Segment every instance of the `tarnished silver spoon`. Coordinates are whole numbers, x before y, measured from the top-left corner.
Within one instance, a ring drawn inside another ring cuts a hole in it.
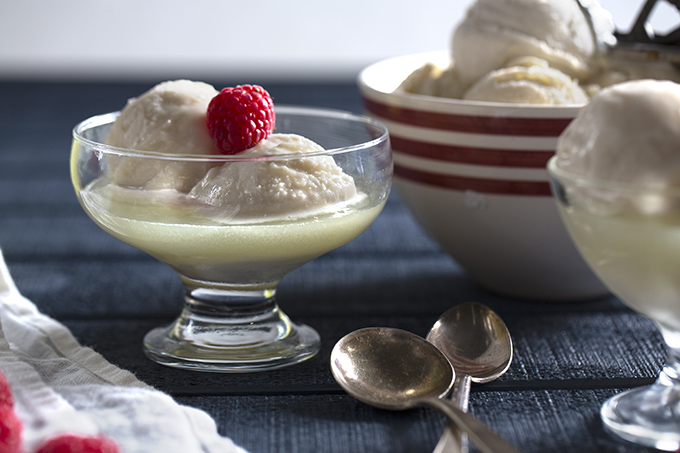
[[[425,338],[442,351],[454,367],[456,376],[450,400],[463,411],[467,411],[468,401],[471,382],[486,383],[498,378],[506,372],[511,363],[513,355],[513,346],[510,334],[506,326],[499,316],[487,306],[476,302],[468,302],[453,307],[440,316]],[[467,443],[464,435],[450,423],[442,434],[434,452],[468,452]]]
[[[340,339],[331,352],[331,371],[336,380],[345,391],[362,402],[380,408],[392,410],[401,410],[422,406],[429,406],[440,410],[460,429],[468,434],[469,438],[482,453],[512,453],[519,452],[513,446],[501,438],[473,416],[464,412],[447,400],[441,398],[451,390],[455,376],[452,366],[441,351],[421,337],[400,329],[375,327],[357,330]]]

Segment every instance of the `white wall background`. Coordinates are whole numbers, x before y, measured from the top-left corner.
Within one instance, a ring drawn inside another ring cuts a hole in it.
[[[353,79],[362,67],[384,58],[410,53],[447,48],[452,28],[461,19],[472,0],[213,0],[0,0],[0,79],[166,79],[174,77],[264,79],[275,77],[302,80],[322,77],[339,80]],[[610,10],[620,28],[626,29],[645,0],[601,0],[602,5]],[[671,6],[672,14],[657,14],[664,20],[674,20],[678,14]]]

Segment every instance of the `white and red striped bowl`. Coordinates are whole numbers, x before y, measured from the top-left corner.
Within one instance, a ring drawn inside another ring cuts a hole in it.
[[[551,301],[580,300],[604,296],[607,291],[581,258],[563,226],[551,194],[546,164],[554,152],[557,138],[578,112],[578,107],[533,106],[474,102],[393,92],[395,88],[414,70],[424,63],[448,58],[446,52],[431,52],[384,60],[364,69],[357,80],[367,113],[385,124],[389,129],[395,162],[395,187],[400,197],[426,231],[477,281],[491,291],[518,298]]]

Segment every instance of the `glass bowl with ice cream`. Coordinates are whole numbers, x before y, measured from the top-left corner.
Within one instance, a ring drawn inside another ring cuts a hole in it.
[[[280,279],[303,264],[356,238],[379,215],[391,188],[392,160],[386,127],[369,118],[335,110],[277,106],[274,110],[267,93],[260,87],[246,86],[256,94],[239,92],[239,101],[251,94],[258,103],[265,94],[269,102],[271,121],[247,118],[244,123],[256,133],[232,127],[231,117],[244,120],[241,104],[235,106],[223,99],[215,114],[225,120],[212,123],[208,108],[220,94],[210,84],[181,80],[161,83],[128,103],[121,111],[92,117],[74,127],[70,174],[79,200],[86,213],[106,232],[171,266],[180,276],[186,292],[183,313],[169,326],[156,328],[145,336],[144,351],[153,360],[169,366],[205,371],[238,372],[272,369],[294,364],[316,355],[321,338],[311,326],[293,323],[277,305],[275,294]],[[244,149],[225,149],[225,136],[236,143],[247,142]]]
[[[680,447],[680,85],[667,81],[642,80],[628,82],[608,88],[597,94],[559,139],[556,154],[548,165],[559,210],[570,234],[584,258],[604,284],[628,306],[654,321],[660,330],[668,350],[668,360],[655,384],[622,393],[607,401],[602,407],[601,418],[608,429],[627,440],[664,450],[677,451]]]
[[[675,67],[667,63],[636,63],[603,58],[592,28],[576,0],[476,0],[455,28],[448,50],[407,55],[380,61],[364,69],[357,80],[367,112],[389,128],[395,161],[395,190],[420,224],[481,286],[506,296],[544,302],[585,300],[607,295],[606,289],[587,266],[569,238],[552,199],[546,163],[553,156],[557,138],[599,88],[627,80],[651,76],[680,79]],[[610,17],[596,2],[591,2],[598,34],[609,35],[614,28]]]

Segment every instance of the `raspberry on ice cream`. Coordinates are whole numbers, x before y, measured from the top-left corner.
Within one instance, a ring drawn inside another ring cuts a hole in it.
[[[224,154],[235,154],[252,147],[269,136],[274,129],[275,117],[273,102],[268,92],[258,85],[243,85],[233,88],[229,87],[224,89],[212,99],[208,107],[207,116],[208,129],[218,149]]]

